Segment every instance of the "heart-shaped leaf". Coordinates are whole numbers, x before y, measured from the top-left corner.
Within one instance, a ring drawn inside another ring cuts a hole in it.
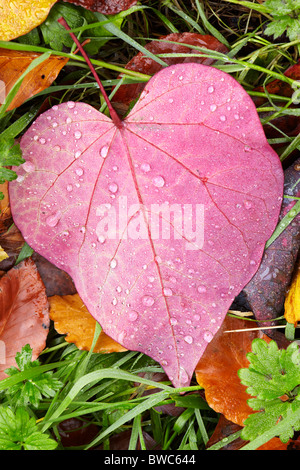
[[[188,385],[195,367],[207,345],[219,328],[232,301],[252,277],[258,268],[265,244],[276,226],[281,205],[283,186],[283,172],[278,156],[268,144],[252,101],[242,87],[230,76],[215,68],[191,63],[170,66],[157,73],[148,83],[136,105],[125,120],[119,125],[87,104],[69,102],[54,107],[40,116],[22,138],[21,146],[26,163],[17,168],[18,179],[10,184],[11,207],[14,220],[28,243],[44,257],[70,274],[84,303],[108,335],[127,349],[140,351],[159,361],[175,387]]]

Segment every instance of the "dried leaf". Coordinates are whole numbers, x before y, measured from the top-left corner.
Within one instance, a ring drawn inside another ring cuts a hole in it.
[[[0,345],[3,346],[0,358],[0,380],[6,377],[4,370],[9,367],[15,365],[15,355],[28,343],[33,350],[32,359],[35,360],[43,349],[44,349],[49,327],[49,308],[44,286],[34,263],[31,259],[27,259],[6,273],[0,280]]]
[[[226,316],[222,326],[219,331],[209,345],[197,365],[195,370],[197,382],[205,389],[205,396],[209,406],[217,412],[221,413],[229,420],[236,424],[243,426],[243,422],[253,411],[247,403],[250,396],[246,391],[246,387],[241,383],[237,373],[240,368],[248,367],[249,363],[245,355],[251,351],[252,342],[254,338],[264,338],[267,342],[270,339],[260,331],[256,331],[226,332],[241,329],[251,328],[253,323],[248,321]]]
[[[1,246],[0,247],[0,262],[8,258],[9,258],[9,257],[6,252],[5,252]]]
[[[68,62],[68,58],[52,55],[28,73],[23,80],[21,85],[16,95],[8,107],[7,110],[13,109],[21,105],[28,99],[51,85],[63,67]],[[5,87],[4,97],[7,95],[17,80],[25,71],[32,61],[41,55],[37,53],[12,50],[0,48],[0,85]]]
[[[81,6],[87,9],[92,11],[99,12],[106,15],[113,15],[128,9],[132,6],[137,3],[137,0],[62,0],[73,4]]]
[[[66,334],[66,341],[73,343],[75,343],[78,348],[84,350],[90,350],[92,343],[96,324],[95,320],[89,313],[78,294],[61,296],[56,295],[49,298],[50,310],[50,318],[54,321],[54,325],[57,332],[61,334]],[[102,330],[93,351],[96,352],[106,353],[127,351],[127,350],[111,339]]]
[[[0,38],[1,41],[9,41],[27,33],[37,26],[41,24],[47,17],[51,7],[58,0],[24,0],[20,1],[2,0],[0,10],[1,8]]]
[[[212,36],[186,32],[184,33],[175,33],[160,37],[158,41],[151,41],[144,47],[153,54],[172,53],[190,54],[195,53],[200,54],[200,52],[182,44],[187,44],[193,46],[202,47],[224,53],[228,52],[228,48]],[[154,60],[146,56],[141,51],[128,62],[125,68],[138,72],[150,75],[153,75],[163,68],[162,66]],[[145,83],[138,83],[136,84],[130,84],[122,85],[114,95],[113,100],[117,108],[120,108],[120,103],[128,106],[132,101],[138,97],[145,87]],[[166,64],[171,65],[190,62],[201,63],[207,65],[211,65],[215,60],[203,57],[190,57],[172,57],[163,59]]]
[[[296,326],[300,318],[300,264],[294,276],[289,290],[286,297],[284,306],[285,310],[284,315],[288,323],[292,323]]]

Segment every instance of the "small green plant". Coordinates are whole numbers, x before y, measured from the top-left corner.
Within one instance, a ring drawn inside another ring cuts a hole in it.
[[[52,371],[44,372],[32,378],[29,378],[17,383],[11,387],[7,393],[7,398],[10,405],[14,405],[15,407],[31,405],[35,408],[37,408],[42,397],[50,398],[53,397],[63,384],[54,376]],[[15,360],[18,367],[11,367],[5,370],[6,374],[11,377],[23,371],[28,371],[41,365],[39,360],[32,361],[32,350],[28,344],[22,348],[22,351],[16,354]]]
[[[38,430],[34,417],[30,417],[27,411],[23,408],[18,408],[15,413],[7,406],[0,405],[0,450],[54,450],[57,446],[57,442],[49,437],[48,433],[43,433]]]
[[[254,442],[259,446],[277,435],[285,444],[293,436],[295,431],[300,430],[300,353],[297,341],[292,342],[286,349],[279,349],[275,341],[268,343],[261,339],[255,339],[252,343],[252,352],[247,355],[250,364],[248,368],[239,369],[239,375],[242,384],[247,385],[247,391],[253,398],[248,399],[248,404],[256,413],[251,414],[244,422],[245,426],[242,431],[241,438]],[[250,445],[251,449],[256,448]]]
[[[286,32],[287,36],[290,41],[300,40],[300,21],[299,17],[300,13],[300,0],[266,0],[263,5],[266,7],[268,13],[273,17],[273,21],[268,25],[264,33],[268,35],[273,35],[274,39],[279,37]]]

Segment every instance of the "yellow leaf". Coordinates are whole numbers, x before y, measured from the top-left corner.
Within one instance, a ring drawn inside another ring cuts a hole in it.
[[[6,252],[5,252],[1,246],[0,247],[0,262],[9,257]]]
[[[58,0],[0,0],[0,16],[1,20],[0,25],[0,40],[5,41],[9,41],[27,33],[45,21],[51,8],[56,2]]]
[[[297,271],[297,272],[293,279],[289,290],[286,297],[284,306],[285,310],[284,315],[288,323],[292,323],[296,326],[298,321],[300,320],[300,264]]]
[[[61,296],[56,295],[48,298],[50,306],[50,317],[54,322],[54,327],[59,334],[66,334],[66,341],[76,344],[77,347],[82,350],[90,350],[92,343],[96,324],[96,320],[91,316],[78,294]],[[109,353],[114,352],[122,352],[127,350],[113,340],[102,331],[101,331],[93,352]]]

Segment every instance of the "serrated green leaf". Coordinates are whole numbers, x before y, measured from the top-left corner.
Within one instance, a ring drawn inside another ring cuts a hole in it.
[[[14,404],[16,407],[30,404],[34,407],[38,407],[39,404],[43,397],[48,398],[53,397],[57,391],[64,385],[54,376],[52,372],[46,372],[28,380],[22,381],[12,386],[6,391],[6,395],[10,403]],[[15,359],[18,367],[11,367],[5,370],[5,372],[8,376],[12,376],[24,371],[40,366],[39,360],[31,361],[32,357],[32,350],[28,344],[22,348],[22,351],[17,353]]]
[[[284,442],[291,438],[296,430],[300,429],[300,421],[293,422],[293,413],[297,413],[300,409],[299,391],[300,389],[300,357],[299,346],[296,341],[292,343],[285,349],[279,349],[274,340],[268,343],[261,339],[255,339],[252,343],[252,352],[246,355],[250,363],[248,368],[240,369],[238,373],[242,384],[247,386],[246,391],[253,397],[247,401],[249,405],[256,413],[250,415],[244,422],[245,426],[242,432],[243,439],[249,440],[253,440],[271,429],[279,423],[283,423],[280,429],[279,437]]]
[[[40,433],[36,425],[34,418],[30,416],[24,408],[18,408],[15,413],[9,408],[9,407],[1,405],[0,408],[0,450],[51,450],[57,448],[57,443],[46,434]]]

